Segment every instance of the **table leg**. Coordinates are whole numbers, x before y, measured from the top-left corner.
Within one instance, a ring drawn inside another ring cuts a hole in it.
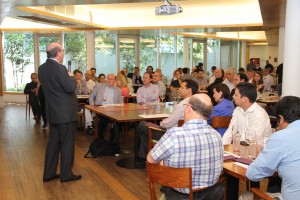
[[[140,167],[136,165],[136,162],[138,157],[139,143],[138,139],[137,130],[138,122],[136,122],[135,125],[135,148],[134,157],[132,158],[126,158],[118,160],[116,163],[119,167],[130,169],[143,168],[145,167]]]

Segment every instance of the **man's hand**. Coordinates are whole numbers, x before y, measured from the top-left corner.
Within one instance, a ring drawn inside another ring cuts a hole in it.
[[[68,73],[70,77],[74,76],[73,72],[68,72]]]

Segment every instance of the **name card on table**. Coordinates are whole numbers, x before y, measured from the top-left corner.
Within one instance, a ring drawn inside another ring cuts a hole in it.
[[[170,114],[151,114],[147,115],[137,115],[143,118],[166,118],[170,116]]]

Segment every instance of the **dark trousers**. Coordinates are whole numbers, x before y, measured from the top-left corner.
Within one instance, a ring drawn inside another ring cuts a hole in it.
[[[74,164],[74,144],[75,140],[76,122],[69,122],[71,123],[59,124],[50,124],[49,131],[48,142],[46,150],[45,162],[44,171],[44,178],[51,178],[55,176],[57,172],[57,167],[59,159],[59,153],[60,155],[60,179],[65,180],[71,178],[73,175],[72,169]]]
[[[43,120],[44,124],[47,124],[46,113],[45,101],[45,97],[43,93],[42,95],[39,91],[38,96],[40,105],[41,113]]]
[[[98,123],[98,136],[102,139],[104,139],[104,134],[105,130],[107,130],[110,120],[107,118],[100,115],[98,115],[99,122]],[[119,144],[119,138],[121,127],[121,125],[117,123],[113,122],[112,125],[112,127],[110,127],[110,140],[112,140],[114,144]]]
[[[205,190],[194,193],[193,198],[193,199],[198,200],[222,200],[224,197],[224,189],[222,184],[220,183],[216,185],[209,188]],[[165,191],[164,193],[167,200],[188,200],[189,198],[189,194],[184,194],[177,191],[172,188],[167,187],[166,189],[165,187]]]
[[[225,179],[227,179],[227,184],[226,199],[233,200],[238,200],[239,186],[239,179],[232,176],[229,176]],[[260,182],[252,182],[251,180],[250,184],[250,188],[259,188],[260,186]]]
[[[31,95],[29,97],[29,103],[32,109],[32,111],[34,116],[38,116],[38,118],[41,114],[41,110],[38,97],[39,96]]]
[[[149,129],[147,125],[146,125],[148,122],[143,121],[139,123],[137,129],[138,138],[140,146],[139,147],[138,156],[142,158],[146,158],[148,153],[148,143],[149,139],[148,133],[149,135]],[[162,133],[158,131],[153,131],[152,133],[153,139],[158,140],[162,137],[164,133]]]

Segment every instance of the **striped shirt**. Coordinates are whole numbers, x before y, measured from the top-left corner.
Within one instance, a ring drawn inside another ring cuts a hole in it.
[[[223,168],[223,154],[224,150],[220,134],[210,126],[208,125],[206,120],[196,120],[190,120],[181,127],[176,127],[169,129],[153,148],[152,153],[152,158],[158,162],[162,160],[164,161],[164,165],[177,168],[192,168],[192,179],[193,189],[206,187],[214,185],[218,180]],[[174,188],[182,193],[189,193],[189,188]]]

